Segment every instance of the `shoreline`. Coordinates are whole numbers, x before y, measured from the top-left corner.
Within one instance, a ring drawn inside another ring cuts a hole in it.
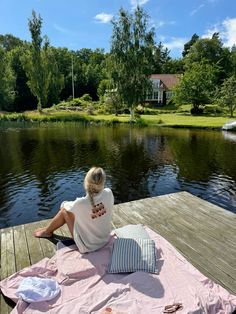
[[[91,125],[113,126],[121,124],[125,124],[126,125],[131,124],[134,126],[140,127],[157,126],[155,127],[174,128],[212,130],[222,130],[222,127],[225,123],[230,121],[230,118],[223,116],[209,116],[205,115],[197,116],[191,116],[190,114],[178,112],[172,113],[158,113],[155,115],[140,115],[130,124],[130,118],[128,114],[121,114],[117,116],[110,114],[92,114],[64,111],[56,111],[54,112],[46,111],[40,114],[34,110],[30,112],[18,113],[0,113],[0,125],[6,123],[18,123],[36,124],[62,123],[73,122],[84,123],[87,125]],[[229,131],[235,132],[236,128]]]

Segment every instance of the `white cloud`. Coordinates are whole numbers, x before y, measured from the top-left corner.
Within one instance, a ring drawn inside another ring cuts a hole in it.
[[[108,14],[103,12],[98,14],[93,18],[98,22],[101,23],[108,23],[112,20],[113,16],[112,14]]]
[[[202,38],[212,38],[212,35],[217,32],[219,33],[219,35],[223,42],[225,47],[231,47],[234,45],[236,45],[236,18],[227,18],[220,23],[214,25],[210,28],[206,30],[204,34],[203,33]]]
[[[171,40],[163,43],[164,46],[171,50],[177,50],[182,51],[184,47],[184,45],[187,41],[187,39],[182,37],[172,37]]]
[[[203,3],[201,4],[197,7],[197,8],[192,11],[191,11],[190,15],[192,16],[196,14],[199,10],[205,6],[205,4]]]
[[[222,22],[224,30],[223,34],[223,38],[225,45],[226,46],[231,47],[234,45],[236,45],[236,18],[232,18],[232,19],[227,18]]]
[[[54,25],[53,23],[53,27],[60,32],[66,34],[67,32],[67,34],[72,32],[71,31],[55,23]]]
[[[132,9],[136,9],[137,6],[142,6],[148,2],[150,0],[130,0],[131,5]]]
[[[202,38],[212,38],[212,36],[215,32],[216,33],[220,32],[219,26],[220,25],[216,24],[214,25],[210,28],[206,30],[204,34],[203,33]]]
[[[173,21],[157,21],[159,22],[155,23],[155,25],[158,29],[159,28],[163,26],[169,25],[173,25],[177,22]]]

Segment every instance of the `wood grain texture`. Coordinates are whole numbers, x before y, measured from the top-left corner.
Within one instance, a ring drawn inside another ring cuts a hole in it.
[[[186,192],[176,193],[129,202],[121,204],[115,205],[112,224],[114,229],[129,224],[135,224],[140,223],[147,226],[162,236],[173,245],[175,246],[180,253],[205,275],[221,285],[231,292],[236,293],[236,216],[235,214],[201,199]],[[45,257],[49,258],[54,255],[57,241],[71,236],[66,224],[55,232],[54,238],[50,240],[46,239],[40,239],[33,237],[33,231],[38,228],[46,226],[50,220],[45,220],[39,222],[3,229],[1,231],[1,279],[5,278],[16,271],[35,263]],[[11,309],[6,303],[1,294],[1,313],[8,313]]]

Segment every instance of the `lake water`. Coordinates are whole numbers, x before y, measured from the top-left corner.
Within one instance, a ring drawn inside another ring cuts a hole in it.
[[[72,200],[79,196],[84,195],[83,184],[84,175],[91,166],[98,165],[104,168],[107,174],[107,185],[112,188],[117,203],[176,192],[184,190],[236,213],[236,134],[213,131],[205,131],[181,129],[172,129],[151,127],[147,128],[137,128],[126,126],[105,127],[101,126],[85,126],[75,123],[24,126],[16,124],[1,124],[0,132],[0,228],[50,218],[56,213],[62,200]]]

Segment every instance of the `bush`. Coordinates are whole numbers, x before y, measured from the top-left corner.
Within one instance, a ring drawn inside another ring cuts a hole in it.
[[[122,108],[120,109],[119,109],[117,113],[120,114],[130,114],[130,110],[127,108]]]
[[[199,115],[203,114],[203,108],[201,108],[193,107],[190,111],[192,115]]]
[[[220,114],[224,113],[224,109],[221,107],[217,105],[206,105],[204,108],[204,112],[210,114]]]
[[[68,103],[69,106],[80,106],[82,102],[80,98],[75,98],[70,101]]]
[[[84,95],[80,97],[80,99],[83,103],[83,101],[88,102],[92,102],[92,97],[88,94],[84,94]]]
[[[138,105],[135,109],[135,113],[140,114],[138,115],[144,114],[144,107],[142,105]]]

